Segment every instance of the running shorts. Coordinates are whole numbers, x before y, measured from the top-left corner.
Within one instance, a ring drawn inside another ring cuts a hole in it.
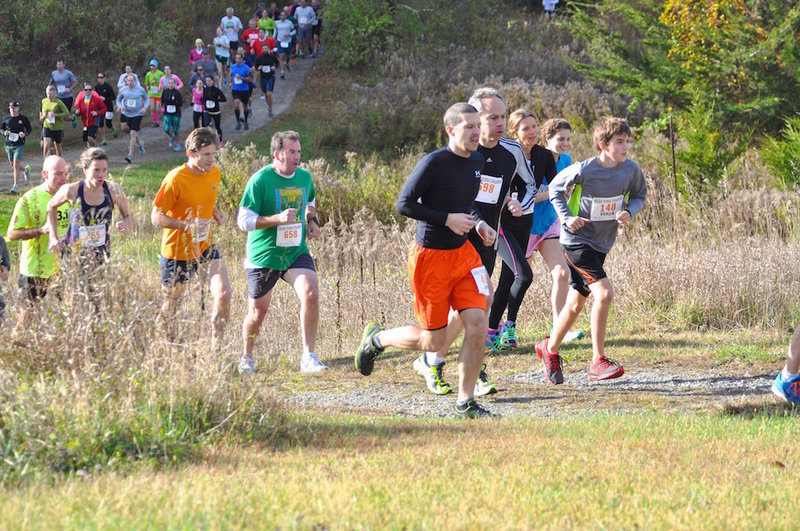
[[[607,275],[603,268],[604,262],[606,258],[606,254],[598,251],[586,245],[561,245],[564,252],[570,272],[570,285],[580,293],[583,297],[588,297],[591,293],[588,287],[595,282],[607,277]]]

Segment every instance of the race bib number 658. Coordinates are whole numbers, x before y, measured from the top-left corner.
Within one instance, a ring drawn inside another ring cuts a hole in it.
[[[277,239],[276,244],[280,247],[295,247],[301,245],[302,231],[302,223],[290,223],[277,226]]]

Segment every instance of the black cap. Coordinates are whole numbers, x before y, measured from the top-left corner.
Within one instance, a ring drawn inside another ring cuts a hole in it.
[[[20,107],[20,105],[19,101],[15,100],[11,100],[9,104],[9,107],[13,107],[18,108]]]

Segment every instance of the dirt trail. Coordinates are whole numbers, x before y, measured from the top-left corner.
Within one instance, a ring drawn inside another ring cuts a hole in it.
[[[273,108],[274,118],[268,118],[266,101],[260,98],[260,89],[254,89],[252,102],[253,114],[249,121],[250,130],[235,131],[235,120],[230,90],[224,90],[229,102],[223,103],[223,115],[222,126],[223,140],[236,142],[243,136],[266,125],[290,107],[298,90],[307,76],[315,60],[311,59],[298,59],[287,74],[285,79],[276,79],[273,96]],[[128,150],[128,137],[121,132],[117,140],[108,135],[108,145],[103,147],[110,156],[110,170],[127,167],[134,167],[145,162],[152,162],[175,157],[177,154],[168,147],[168,138],[161,127],[154,128],[148,111],[144,119],[140,134],[145,146],[145,156],[135,152],[133,164],[127,164],[124,160]],[[41,151],[37,140],[39,133],[38,112],[32,109],[25,109],[23,113],[31,120],[34,130],[31,139],[27,141],[24,162],[31,166],[31,181],[27,183],[20,182],[20,192],[40,183],[42,163]],[[0,169],[0,193],[6,193],[12,183],[13,176],[10,166],[4,156]],[[191,107],[184,107],[182,115],[180,137],[183,141],[192,128],[192,114]],[[65,148],[63,155],[71,165],[76,161],[84,149],[82,145]],[[81,129],[68,127],[65,131],[66,139],[80,139]],[[79,174],[73,169],[71,175],[72,179],[78,178]]]

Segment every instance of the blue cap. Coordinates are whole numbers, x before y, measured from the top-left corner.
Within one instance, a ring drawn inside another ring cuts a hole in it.
[[[151,65],[149,66],[158,66],[158,61],[156,59],[152,59],[149,64]]]

